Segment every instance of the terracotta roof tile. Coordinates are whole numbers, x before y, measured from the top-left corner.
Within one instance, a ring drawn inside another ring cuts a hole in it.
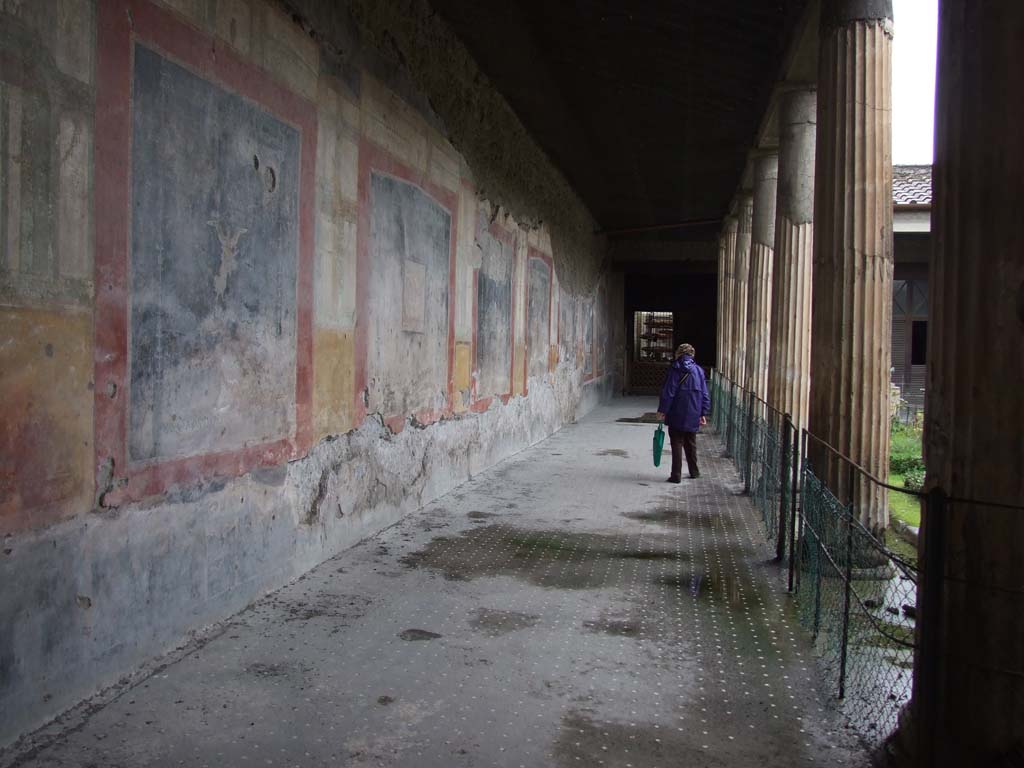
[[[931,165],[895,165],[893,169],[893,205],[925,204],[930,205],[932,198]]]

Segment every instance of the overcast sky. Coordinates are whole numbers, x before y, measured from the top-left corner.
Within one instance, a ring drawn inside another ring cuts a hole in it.
[[[893,0],[894,28],[893,55],[893,164],[931,164],[933,156],[933,126],[937,24],[937,0]]]

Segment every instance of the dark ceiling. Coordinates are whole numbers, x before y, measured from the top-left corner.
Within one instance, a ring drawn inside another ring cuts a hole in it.
[[[721,218],[726,213],[782,65],[784,53],[806,0],[575,0],[432,0],[432,4],[453,28],[535,138],[575,188],[605,231]]]

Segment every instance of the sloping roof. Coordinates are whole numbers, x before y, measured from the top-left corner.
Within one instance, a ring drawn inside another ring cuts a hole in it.
[[[932,184],[931,173],[932,169],[930,165],[898,165],[893,167],[893,205],[930,205],[932,200]]]

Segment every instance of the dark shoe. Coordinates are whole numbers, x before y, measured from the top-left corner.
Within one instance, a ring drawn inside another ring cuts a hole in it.
[[[689,474],[691,479],[696,479],[700,477],[700,473],[698,472],[696,473]]]
[[[681,483],[681,478],[670,477],[665,481],[668,482],[677,484]]]

